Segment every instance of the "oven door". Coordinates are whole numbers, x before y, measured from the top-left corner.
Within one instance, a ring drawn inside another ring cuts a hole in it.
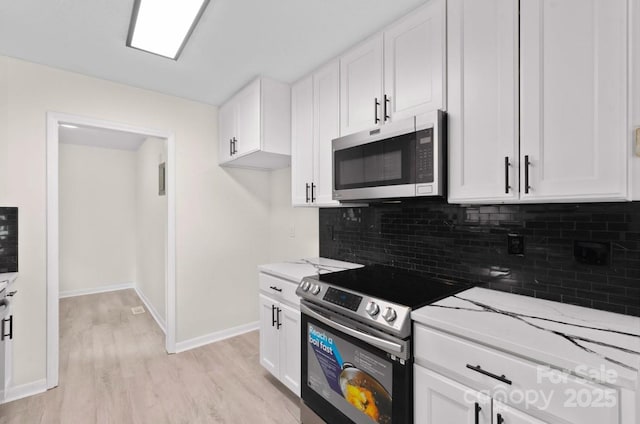
[[[383,338],[373,334],[363,332],[354,321],[303,300],[301,304],[302,319],[301,332],[301,396],[305,407],[310,409],[317,417],[330,424],[407,424],[413,421],[413,383],[411,358],[401,359],[397,354],[404,356],[410,351],[409,340],[394,339],[391,335]],[[303,415],[303,424],[307,424]]]

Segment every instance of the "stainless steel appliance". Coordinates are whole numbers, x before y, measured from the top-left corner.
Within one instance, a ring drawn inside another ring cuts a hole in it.
[[[445,142],[446,116],[444,112],[438,111],[394,122],[372,130],[365,131],[334,139],[332,143],[332,151],[333,199],[341,201],[387,199],[422,196],[443,196],[445,189]]]
[[[296,290],[301,299],[302,324],[301,369],[301,420],[303,424],[329,423],[334,424],[408,424],[413,422],[413,371],[411,311],[465,289],[468,285],[430,279],[382,266],[367,267],[304,278]]]

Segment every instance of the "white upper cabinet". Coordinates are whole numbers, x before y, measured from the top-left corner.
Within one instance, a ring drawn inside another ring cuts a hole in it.
[[[382,106],[383,87],[383,34],[378,34],[354,48],[342,56],[340,60],[340,130],[342,135],[353,133],[378,125],[384,121]]]
[[[274,169],[286,167],[290,164],[291,132],[291,97],[289,85],[265,78],[258,78],[250,83],[224,104],[220,107],[218,119],[219,137],[219,163],[224,166],[242,167],[257,169]]]
[[[514,200],[518,198],[518,3],[512,0],[448,0],[448,126],[450,171],[449,176],[449,200],[454,203],[460,201]]]
[[[336,60],[325,65],[312,74],[293,85],[292,90],[292,205],[297,206],[308,206],[325,207],[340,206],[340,202],[332,200],[332,140],[339,136],[339,107],[340,63]]]
[[[296,206],[304,206],[310,204],[310,185],[313,181],[313,172],[315,160],[313,138],[313,77],[309,76],[292,85],[292,141],[291,152],[292,204]]]
[[[387,112],[388,120],[395,120],[414,116],[426,112],[445,108],[444,74],[445,70],[445,29],[446,9],[444,0],[431,0],[425,5],[391,26],[384,33],[384,92],[383,99],[386,103],[382,110]]]
[[[528,0],[521,3],[521,165],[522,199],[531,200],[581,199],[588,200],[627,199],[627,146],[628,46],[627,0]]]
[[[449,0],[448,5],[448,73],[449,165],[449,202],[564,202],[625,200],[629,198],[629,145],[628,100],[630,85],[628,78],[629,42],[628,0],[530,0],[518,2],[507,0]]]
[[[340,70],[338,61],[334,61],[326,65],[313,74],[314,138],[314,181],[313,200],[317,205],[332,206],[340,203],[332,199],[332,140],[340,136],[339,109],[339,81]]]
[[[389,27],[383,32],[379,33],[345,53],[340,60],[340,135],[345,135],[375,127],[394,120],[411,117],[416,115],[445,107],[445,54],[446,50],[445,23],[446,15],[445,0],[431,0],[423,6],[413,11]]]

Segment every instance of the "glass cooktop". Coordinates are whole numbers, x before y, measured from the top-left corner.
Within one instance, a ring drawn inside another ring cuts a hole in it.
[[[472,284],[447,281],[413,274],[408,271],[381,265],[371,265],[360,268],[330,273],[315,277],[320,281],[334,286],[349,289],[366,295],[409,307],[414,309],[421,307],[457,293],[473,286]]]

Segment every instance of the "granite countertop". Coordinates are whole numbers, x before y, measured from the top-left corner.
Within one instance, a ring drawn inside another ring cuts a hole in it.
[[[361,267],[363,265],[330,259],[315,257],[296,260],[278,263],[267,264],[258,266],[258,271],[289,280],[299,284],[304,277],[328,273]]]
[[[608,383],[637,390],[640,386],[640,318],[491,290],[476,287],[416,310],[411,314],[414,321],[464,337],[471,340],[547,364],[583,377],[598,381],[594,376],[604,375],[604,370],[615,372],[615,382],[609,378]]]

